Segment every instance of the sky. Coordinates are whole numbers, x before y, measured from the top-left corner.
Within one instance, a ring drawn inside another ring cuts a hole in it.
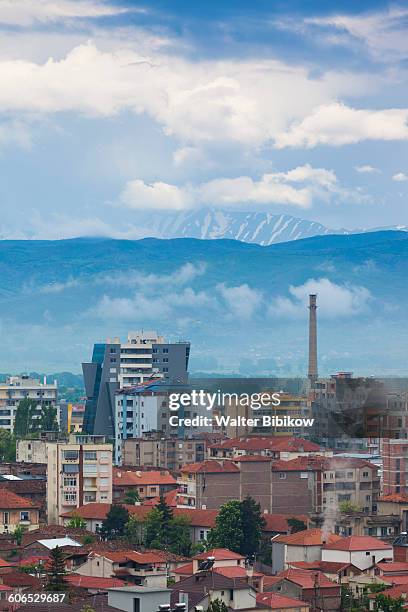
[[[50,239],[84,236],[141,237],[140,215],[194,210],[203,206],[232,210],[283,212],[322,223],[331,228],[350,228],[408,225],[408,105],[407,101],[408,5],[375,1],[286,2],[227,0],[165,1],[109,0],[0,0],[0,237]]]

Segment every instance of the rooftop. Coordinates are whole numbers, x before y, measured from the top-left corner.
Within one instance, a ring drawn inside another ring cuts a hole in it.
[[[176,481],[172,475],[167,471],[131,471],[113,467],[113,486],[125,486],[168,485],[177,485]]]
[[[241,560],[246,558],[238,553],[237,553],[224,548],[215,548],[217,549],[212,549],[194,556],[193,559],[201,560],[205,560],[209,557],[214,557],[216,561],[227,560]]]
[[[336,587],[340,588],[339,585],[333,582],[326,577],[322,571],[313,571],[290,568],[280,573],[279,572],[279,577],[284,578],[306,589],[314,588],[317,585],[322,588],[329,587]]]
[[[298,608],[302,606],[309,607],[309,604],[300,600],[292,598],[276,593],[258,593],[256,597],[256,602],[260,607],[267,606],[271,610],[293,609]]]
[[[392,550],[392,545],[384,542],[371,536],[351,536],[344,538],[340,538],[337,542],[326,544],[323,548],[328,550],[355,551],[384,550]]]
[[[210,460],[206,460],[201,462],[185,465],[181,470],[182,473],[213,473],[236,472],[240,472],[239,468],[232,462],[228,460],[224,461]]]
[[[279,535],[274,537],[272,541],[295,546],[321,546],[326,543],[330,544],[334,544],[343,539],[341,536],[331,533],[327,533],[318,528],[317,528],[300,531],[289,535]]]
[[[32,509],[39,508],[30,500],[22,497],[16,494],[9,489],[0,487],[0,509]]]

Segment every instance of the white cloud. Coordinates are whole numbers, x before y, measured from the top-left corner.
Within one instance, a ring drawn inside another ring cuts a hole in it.
[[[129,181],[119,197],[119,203],[129,208],[146,209],[179,210],[185,208],[190,208],[204,203],[224,207],[251,204],[265,205],[276,204],[287,204],[307,208],[311,206],[313,199],[327,200],[337,194],[344,194],[344,190],[339,186],[334,171],[322,168],[314,168],[308,164],[291,169],[286,172],[275,172],[264,174],[258,181],[249,176],[241,176],[233,178],[219,178],[195,186],[189,185],[179,187],[163,183],[155,183],[151,185],[147,185],[140,180]],[[348,197],[352,197],[352,193],[348,193]]]
[[[408,109],[390,109],[377,111],[364,109],[355,109],[339,103],[333,103],[328,105],[320,106],[301,121],[293,124],[285,131],[276,136],[275,147],[279,149],[287,147],[305,147],[310,148],[320,145],[327,145],[338,146],[355,143],[365,140],[408,140]]]
[[[0,0],[0,23],[8,25],[14,25],[27,26],[37,22],[50,22],[75,18],[93,18],[111,16],[129,11],[126,9],[115,7],[103,1],[91,0],[17,0]]]
[[[394,181],[399,182],[404,182],[408,180],[408,175],[402,172],[397,172],[399,173],[394,174],[392,178]]]
[[[348,39],[334,38],[335,43],[343,42],[350,45],[350,39],[363,43],[372,56],[381,61],[400,58],[405,58],[408,51],[408,42],[406,28],[406,20],[408,16],[408,9],[395,6],[385,11],[374,12],[350,15],[344,14],[338,14],[327,17],[307,18],[305,24],[334,28],[337,32],[348,34]]]
[[[370,174],[379,173],[380,171],[379,169],[370,165],[361,165],[355,167],[356,172],[364,174]]]
[[[326,278],[319,279],[310,279],[302,285],[289,287],[290,298],[280,296],[273,300],[269,308],[269,313],[273,316],[278,316],[293,317],[304,316],[308,304],[309,294],[313,293],[317,293],[318,297],[319,316],[326,318],[332,318],[353,316],[362,312],[367,308],[371,295],[368,289],[359,286],[349,285],[339,285]]]
[[[161,182],[156,182],[148,184],[139,179],[128,181],[120,196],[120,200],[123,205],[132,209],[173,210],[182,210],[190,207],[190,199],[187,193],[176,186]]]
[[[232,316],[237,318],[246,320],[251,319],[258,307],[261,305],[263,298],[261,293],[245,284],[243,284],[238,286],[228,287],[223,283],[217,285],[216,289],[220,294],[225,302]]]

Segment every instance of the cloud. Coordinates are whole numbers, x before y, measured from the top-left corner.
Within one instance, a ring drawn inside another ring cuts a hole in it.
[[[190,207],[190,200],[187,193],[176,186],[161,182],[156,182],[148,184],[139,179],[128,181],[120,196],[120,200],[123,205],[132,209],[168,210],[182,210]]]
[[[363,44],[371,55],[377,60],[384,61],[391,59],[405,58],[408,51],[408,42],[406,34],[406,20],[408,16],[408,8],[395,6],[384,11],[372,12],[352,15],[342,14],[332,15],[328,17],[315,17],[305,19],[304,24],[327,28],[333,28],[341,34],[347,34],[349,38],[334,38],[335,43],[341,42],[350,45],[350,40],[354,40]]]
[[[379,169],[370,165],[361,165],[355,167],[356,172],[364,174],[370,174],[379,173],[380,171]]]
[[[0,23],[8,25],[14,25],[27,26],[37,22],[51,22],[76,18],[96,18],[116,15],[127,12],[127,9],[116,7],[106,2],[94,0],[26,0],[0,0]]]
[[[218,178],[195,186],[187,185],[179,187],[164,183],[156,183],[147,186],[142,180],[129,181],[119,197],[119,204],[134,209],[148,209],[177,210],[191,208],[204,204],[209,204],[213,206],[230,207],[252,204],[264,205],[279,204],[293,205],[302,208],[310,207],[314,199],[326,200],[340,194],[344,195],[345,191],[338,184],[336,175],[333,171],[322,168],[314,168],[308,164],[291,169],[286,172],[275,172],[264,174],[258,181],[249,176],[241,176],[233,178]],[[355,193],[354,198],[362,197]],[[354,197],[350,191],[348,197]]]
[[[228,287],[223,283],[217,285],[216,289],[222,297],[228,308],[232,316],[238,319],[246,320],[251,319],[255,312],[261,304],[263,299],[262,294],[258,291],[253,289],[246,284],[244,284],[237,286]]]
[[[404,182],[408,180],[408,175],[407,175],[403,172],[399,172],[395,174],[394,174],[392,178],[395,181],[400,182]]]
[[[292,124],[290,128],[276,136],[275,147],[281,149],[288,147],[305,147],[310,148],[320,145],[340,146],[359,142],[365,140],[408,140],[408,109],[390,109],[377,111],[364,109],[354,109],[340,103],[331,103],[333,104],[320,106],[300,122]]]
[[[0,122],[0,150],[10,146],[14,146],[26,150],[30,150],[32,145],[32,137],[30,128],[27,123],[18,119],[10,119]]]
[[[273,316],[295,317],[304,316],[308,304],[309,294],[313,293],[317,293],[318,297],[319,316],[326,318],[350,317],[358,314],[366,310],[369,301],[371,297],[369,290],[364,287],[349,285],[339,285],[326,278],[310,279],[300,286],[289,286],[290,298],[279,296],[273,300],[269,308],[269,314]]]

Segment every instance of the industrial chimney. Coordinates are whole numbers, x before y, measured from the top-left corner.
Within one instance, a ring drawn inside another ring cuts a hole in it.
[[[309,353],[308,376],[312,387],[316,381],[318,376],[317,361],[317,319],[316,314],[317,306],[316,302],[317,294],[309,294]]]

